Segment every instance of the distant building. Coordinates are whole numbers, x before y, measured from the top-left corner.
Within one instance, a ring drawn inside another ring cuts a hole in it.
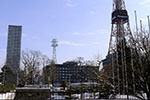
[[[17,74],[17,72],[20,66],[20,62],[21,46],[21,42],[22,30],[22,26],[9,25],[8,29],[8,33],[7,48],[7,52],[6,61],[6,65],[10,68],[13,73],[13,74]]]
[[[109,56],[108,54],[104,60],[102,60],[103,64],[103,70],[102,68],[103,72],[103,73],[107,74],[109,80],[112,82],[113,76],[112,68],[113,70],[112,65],[112,59],[114,63],[114,67],[115,66],[116,60],[116,54],[110,54]]]
[[[64,80],[65,82],[66,80],[67,84],[74,83],[89,82],[92,81],[90,82],[95,82],[97,81],[97,77],[96,73],[99,71],[99,67],[97,66],[78,66],[76,63],[72,62],[66,62],[68,63],[58,64],[55,65],[56,69],[55,68],[56,72],[55,75],[52,76],[56,76],[56,78],[54,82],[55,85],[61,85]],[[44,68],[45,72],[43,72],[48,74],[46,75],[50,74],[51,70],[50,72],[51,69],[50,66],[47,66]],[[45,82],[47,83],[48,80],[46,78]]]

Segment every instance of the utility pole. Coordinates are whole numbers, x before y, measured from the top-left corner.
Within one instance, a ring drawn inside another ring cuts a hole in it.
[[[138,33],[138,27],[137,16],[136,9],[135,11],[135,19],[136,29],[136,33]]]
[[[150,33],[150,20],[149,16],[147,16],[148,17],[148,21],[149,31],[149,35]]]
[[[55,39],[54,39],[51,41],[52,45],[51,45],[53,48],[53,52],[52,59],[56,65],[57,62],[56,55],[56,48],[58,45],[58,41]]]
[[[140,20],[140,27],[142,33],[143,31],[142,20]]]

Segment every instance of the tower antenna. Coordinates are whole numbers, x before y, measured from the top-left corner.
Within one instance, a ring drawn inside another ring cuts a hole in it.
[[[129,88],[128,79],[128,72],[127,68],[130,64],[130,68],[132,65],[132,61],[128,61],[133,59],[130,57],[129,57],[127,50],[132,49],[131,44],[135,43],[131,32],[129,20],[129,16],[125,6],[125,4],[124,0],[113,0],[113,4],[112,21],[112,25],[110,39],[108,53],[108,55],[111,59],[111,64],[110,64],[112,69],[112,73],[110,74],[111,79],[114,79],[110,82],[113,82],[114,90],[117,94],[118,91],[120,94],[124,94],[128,95]]]
[[[55,62],[53,63],[57,63],[56,54],[56,48],[58,45],[58,41],[55,39],[54,39],[50,42],[52,43],[51,47],[53,47],[53,51],[52,60]]]

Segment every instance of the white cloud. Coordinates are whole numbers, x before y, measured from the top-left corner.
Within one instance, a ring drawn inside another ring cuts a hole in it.
[[[70,3],[66,3],[66,4],[68,7],[72,7],[74,5]]]
[[[78,36],[89,36],[97,34],[94,32],[86,32],[88,33],[80,32],[74,32],[71,34]]]
[[[73,1],[71,0],[67,0],[66,5],[66,6],[71,7],[73,7]]]
[[[150,8],[150,0],[141,0],[143,1],[139,2],[139,4],[148,8]]]
[[[96,45],[101,45],[101,43],[99,42],[94,42],[91,44]]]
[[[110,30],[103,29],[99,29],[95,31],[100,34],[105,34],[110,33]]]
[[[31,40],[35,39],[33,40],[39,40],[40,38],[36,36],[30,36],[27,34],[22,34],[22,37],[25,39],[33,39]]]
[[[97,30],[93,31],[95,32],[73,32],[72,35],[81,36],[94,36],[100,34],[104,34],[109,33],[109,31],[104,29],[99,29]]]
[[[67,0],[68,2],[72,2],[72,0]]]
[[[79,43],[68,41],[61,40],[63,41],[59,41],[58,43],[63,45],[76,46],[87,46],[87,44],[83,43]]]
[[[95,15],[96,13],[96,11],[92,10],[90,11],[89,12],[90,15]]]
[[[102,45],[102,43],[100,41],[98,42],[99,41],[87,43],[78,43],[69,41],[61,40],[63,41],[59,41],[58,44],[62,45],[75,46],[79,46],[77,47],[84,46],[93,46]]]
[[[40,38],[35,36],[33,36],[30,38],[37,40],[41,39]]]

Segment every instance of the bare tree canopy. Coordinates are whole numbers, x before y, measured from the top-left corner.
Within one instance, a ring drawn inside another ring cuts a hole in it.
[[[133,71],[135,75],[135,81],[134,83],[136,87],[136,91],[138,95],[139,94],[146,93],[147,95],[147,99],[150,100],[150,33],[149,33],[146,31],[142,31],[135,35],[136,47],[136,49],[134,53],[134,69]],[[142,96],[138,96],[141,97],[142,100]]]
[[[40,71],[40,67],[43,67],[51,63],[50,62],[51,60],[45,55],[44,55],[39,51],[29,50],[25,50],[27,51],[22,51],[22,64],[24,68],[24,71],[25,79],[28,85],[29,84],[33,84],[34,78],[36,74],[39,75]]]

